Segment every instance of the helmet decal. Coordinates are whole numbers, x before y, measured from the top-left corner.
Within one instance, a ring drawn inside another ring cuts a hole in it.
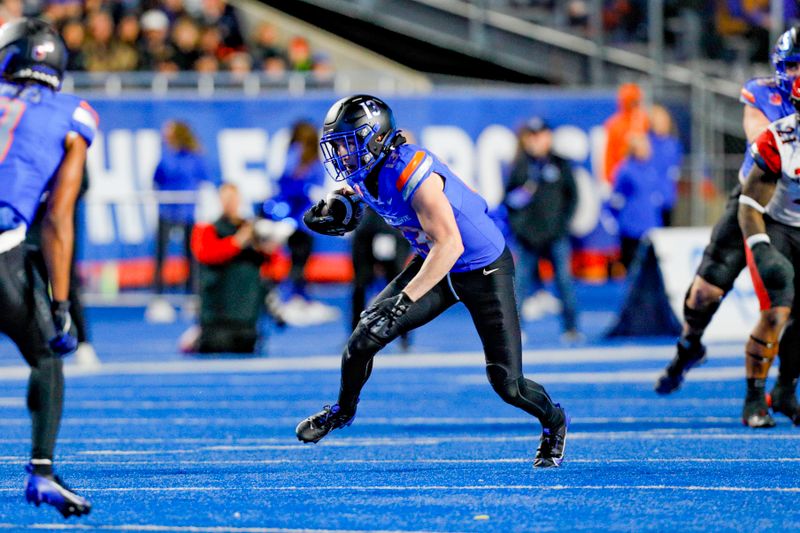
[[[20,18],[9,22],[0,27],[0,76],[11,81],[33,81],[59,90],[67,63],[67,51],[63,41],[57,31],[49,24],[41,19],[31,18]]]

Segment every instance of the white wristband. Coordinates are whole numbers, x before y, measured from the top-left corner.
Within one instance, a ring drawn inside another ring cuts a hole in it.
[[[759,233],[750,236],[746,238],[746,243],[748,248],[752,249],[755,244],[762,242],[769,243],[771,242],[769,236],[765,233]]]
[[[765,207],[760,204],[754,199],[748,196],[741,194],[738,198],[738,203],[741,204],[746,205],[754,209],[763,215],[766,211]]]

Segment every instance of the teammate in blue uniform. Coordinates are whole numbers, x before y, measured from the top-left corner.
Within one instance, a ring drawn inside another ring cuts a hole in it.
[[[502,399],[539,419],[543,431],[534,462],[535,467],[558,467],[563,459],[568,423],[564,409],[553,403],[543,387],[523,376],[521,361],[521,336],[514,291],[514,262],[501,233],[487,214],[487,203],[429,151],[407,143],[396,127],[391,109],[381,100],[371,96],[359,95],[340,100],[331,107],[325,119],[321,144],[329,172],[336,181],[346,180],[352,191],[342,190],[341,194],[355,194],[391,225],[401,230],[417,253],[410,263],[377,297],[374,304],[364,311],[344,350],[338,402],[300,422],[295,433],[303,442],[317,442],[331,431],[352,424],[361,391],[371,372],[373,356],[399,335],[427,323],[460,300],[469,311],[483,344],[488,380]],[[333,217],[326,212],[326,203],[320,202],[306,218],[309,227],[325,232]]]
[[[25,490],[26,499],[31,503],[52,505],[66,517],[87,514],[91,509],[87,500],[74,493],[53,472],[54,449],[62,412],[64,383],[62,357],[75,350],[78,342],[73,335],[68,299],[70,269],[74,238],[73,216],[75,203],[81,184],[87,149],[93,139],[97,126],[97,116],[86,102],[74,96],[58,92],[67,58],[65,46],[56,31],[39,19],[19,19],[0,27],[0,105],[3,115],[0,125],[0,296],[0,331],[12,339],[31,368],[27,401],[32,420],[32,450]],[[46,212],[42,222],[41,255],[31,254],[22,244],[43,195],[47,198]]]
[[[724,213],[713,229],[710,242],[704,250],[703,258],[685,298],[683,332],[677,344],[677,353],[655,385],[656,393],[668,394],[679,388],[688,370],[704,362],[706,350],[700,339],[725,295],[732,289],[735,280],[746,265],[744,244],[737,218],[742,184],[753,167],[753,159],[748,147],[739,175],[739,184],[732,190]],[[744,104],[743,126],[749,146],[773,121],[795,113],[790,97],[793,80],[800,74],[800,27],[792,27],[778,39],[772,58],[776,76],[750,79],[742,88],[740,101]],[[743,422],[750,427],[770,427],[775,425],[767,406],[763,380],[748,380],[747,398],[743,410]],[[770,395],[782,398],[782,402],[773,405],[773,410],[784,414],[800,425],[800,411],[795,394],[796,380],[789,382],[779,379]],[[782,339],[779,352],[788,353],[800,350],[800,345],[791,338]],[[748,358],[747,367],[756,363]]]

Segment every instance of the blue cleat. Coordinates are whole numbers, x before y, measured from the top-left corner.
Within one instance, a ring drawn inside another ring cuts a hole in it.
[[[25,495],[27,502],[39,506],[43,503],[53,506],[66,518],[73,516],[82,516],[90,513],[91,507],[89,502],[69,489],[58,476],[44,476],[33,473],[33,466],[29,463],[25,468],[29,475],[26,477]]]
[[[564,416],[564,421],[561,425],[551,428],[544,428],[540,439],[540,443],[534,461],[534,467],[539,468],[559,467],[563,461],[564,457],[568,429],[570,422],[570,418],[560,404],[555,405],[561,410]]]
[[[296,433],[298,440],[308,443],[316,443],[328,434],[332,430],[344,427],[350,426],[354,420],[355,416],[355,410],[352,412],[346,412],[342,410],[338,404],[324,406],[323,410],[315,414],[300,422],[296,429]]]

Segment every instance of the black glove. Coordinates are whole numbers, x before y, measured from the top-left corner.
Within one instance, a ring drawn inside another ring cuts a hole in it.
[[[316,204],[307,210],[303,216],[303,220],[306,226],[313,231],[324,235],[337,236],[343,236],[347,231],[344,225],[337,221],[331,214],[321,214],[326,207],[326,200],[322,199]]]
[[[56,354],[64,356],[76,350],[78,343],[77,338],[71,333],[72,325],[72,320],[69,312],[70,306],[70,301],[53,301],[51,305],[51,310],[55,332],[55,336],[49,340],[49,346]]]
[[[396,328],[400,318],[405,315],[413,302],[403,291],[398,295],[383,299],[377,302],[361,313],[361,319],[370,334],[383,342],[388,342],[398,335]]]

